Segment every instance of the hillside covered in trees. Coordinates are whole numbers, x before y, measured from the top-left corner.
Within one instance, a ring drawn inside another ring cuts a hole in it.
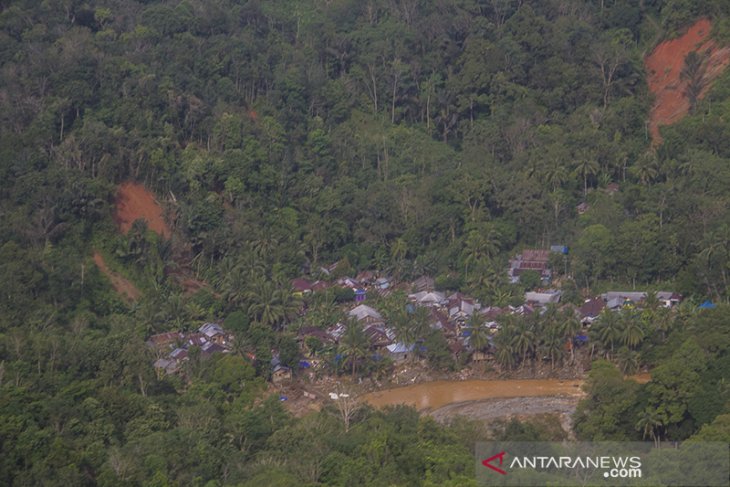
[[[292,277],[319,277],[324,265],[341,275],[374,268],[405,280],[431,275],[441,289],[466,292],[486,303],[510,303],[526,290],[506,278],[507,259],[524,248],[566,244],[570,256],[555,266],[556,280],[576,301],[614,285],[648,290],[673,289],[695,305],[703,301],[728,302],[730,291],[730,73],[718,70],[709,77],[707,51],[692,51],[679,62],[687,115],[672,125],[649,125],[654,104],[644,60],[660,42],[680,36],[701,18],[717,53],[730,43],[730,4],[723,0],[454,0],[305,0],[62,1],[0,0],[0,483],[11,485],[466,485],[473,480],[472,442],[490,435],[556,439],[538,425],[511,423],[495,434],[461,422],[445,427],[402,407],[382,412],[362,408],[346,432],[333,409],[294,420],[266,390],[268,360],[250,365],[242,352],[197,364],[186,379],[156,376],[145,341],[150,335],[231,317],[259,357],[288,346],[303,304],[291,296]],[[646,364],[657,367],[656,380],[641,386],[625,382],[611,365],[600,362],[591,374],[587,399],[576,415],[576,434],[585,439],[728,439],[726,306],[704,314],[679,316],[641,350]],[[119,184],[143,183],[162,205],[160,227],[119,219]],[[129,283],[128,294],[115,293],[110,275]],[[309,303],[325,316],[331,303]],[[677,378],[678,363],[692,366]]]

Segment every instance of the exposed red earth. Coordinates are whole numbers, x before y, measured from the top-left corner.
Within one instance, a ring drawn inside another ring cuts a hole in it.
[[[163,210],[152,193],[139,183],[128,182],[120,185],[117,192],[116,203],[115,220],[122,233],[127,233],[136,219],[144,219],[147,223],[149,229],[166,238],[170,238],[171,232],[163,217]]]
[[[119,185],[116,197],[116,208],[114,219],[122,233],[127,233],[135,220],[140,219],[146,220],[148,228],[168,239],[171,233],[163,218],[163,211],[152,194],[141,184],[129,182]],[[110,269],[99,252],[95,251],[93,255],[93,260],[102,273],[108,277],[115,290],[127,301],[136,301],[142,295],[139,291],[131,282]]]
[[[109,269],[101,254],[96,250],[93,255],[93,260],[102,273],[108,277],[115,290],[127,301],[136,301],[141,295],[138,289],[129,281],[113,271]]]
[[[712,25],[710,19],[704,18],[694,23],[685,33],[678,37],[661,43],[645,58],[645,66],[649,88],[655,96],[655,103],[650,112],[649,129],[654,146],[659,145],[662,141],[658,127],[675,123],[687,114],[690,108],[690,101],[686,93],[688,81],[681,76],[686,56],[691,52],[696,52],[704,59],[701,70],[702,74],[701,89],[698,99],[704,98],[713,83],[730,63],[730,47],[720,47],[710,36]]]
[[[171,238],[172,232],[165,220],[163,209],[154,196],[143,184],[132,182],[126,182],[118,186],[116,197],[114,219],[121,233],[126,234],[131,228],[135,220],[142,219],[146,221],[148,229],[167,239]],[[96,264],[103,273],[108,276],[113,286],[118,293],[127,300],[137,300],[141,294],[133,284],[108,268],[101,254],[95,252],[93,257]],[[193,278],[184,263],[183,252],[179,252],[175,260],[179,266],[178,270],[168,272],[168,275],[177,281],[187,294],[192,294],[207,286],[205,282]]]

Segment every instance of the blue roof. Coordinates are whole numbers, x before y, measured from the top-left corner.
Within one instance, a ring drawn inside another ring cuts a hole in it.
[[[698,306],[699,309],[712,309],[716,308],[716,305],[709,300],[707,300]]]

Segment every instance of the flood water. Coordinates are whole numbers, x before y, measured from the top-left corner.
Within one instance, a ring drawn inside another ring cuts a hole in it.
[[[499,398],[546,396],[582,396],[581,386],[583,381],[579,380],[537,379],[535,380],[491,380],[441,381],[422,383],[365,394],[360,398],[376,407],[403,404],[414,406],[419,410],[433,410],[453,403]]]
[[[363,395],[361,399],[375,407],[404,404],[413,406],[420,411],[437,409],[447,405],[456,403],[498,398],[533,397],[579,397],[583,395],[582,387],[584,380],[534,379],[525,380],[478,380],[456,381],[438,381],[421,383],[374,392]],[[627,378],[643,384],[650,380],[650,373],[642,373]]]

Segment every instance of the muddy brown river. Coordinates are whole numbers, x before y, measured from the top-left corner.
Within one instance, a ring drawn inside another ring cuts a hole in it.
[[[491,380],[443,381],[429,382],[369,393],[362,396],[363,400],[376,407],[403,404],[410,405],[421,411],[438,409],[449,404],[490,399],[501,398],[548,396],[568,396],[579,397],[582,393],[581,387],[583,380],[540,379],[538,380]]]
[[[361,399],[376,407],[404,404],[413,406],[420,411],[432,411],[451,404],[492,399],[528,397],[561,397],[577,399],[583,394],[581,387],[584,380],[536,379],[532,380],[478,380],[456,381],[439,381],[422,383],[364,394]],[[630,378],[641,383],[649,381],[649,374],[640,374]]]

